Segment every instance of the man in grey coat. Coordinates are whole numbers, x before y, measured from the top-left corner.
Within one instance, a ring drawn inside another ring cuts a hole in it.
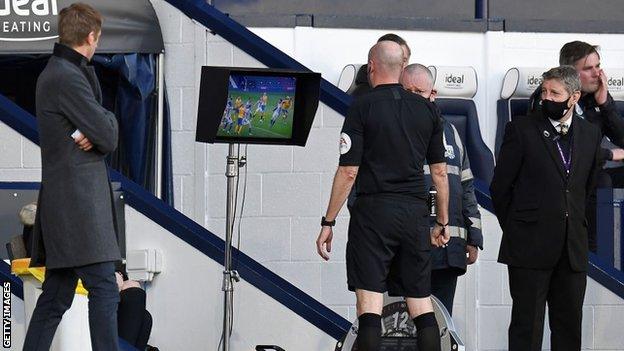
[[[55,45],[53,55],[38,79],[36,91],[36,106],[42,158],[42,181],[33,239],[31,266],[46,265],[46,275],[41,295],[31,318],[24,345],[24,350],[49,350],[57,327],[64,313],[71,305],[79,277],[89,293],[89,323],[93,350],[118,351],[117,317],[116,313],[119,296],[114,273],[114,261],[121,259],[116,238],[112,196],[105,156],[116,148],[118,128],[115,116],[101,106],[101,90],[93,67],[86,65],[94,54],[101,33],[102,17],[96,10],[85,4],[74,4],[59,13],[59,43]]]

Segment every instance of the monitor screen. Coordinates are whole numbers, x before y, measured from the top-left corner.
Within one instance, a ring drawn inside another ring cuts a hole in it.
[[[317,111],[319,98],[321,77],[319,73],[268,68],[251,68],[202,66],[198,106],[196,141],[210,143],[292,145],[305,146]]]
[[[296,77],[285,76],[252,75],[233,73],[229,75],[227,99],[217,134],[217,138],[228,138],[237,139],[252,138],[275,139],[291,139],[293,135],[293,126],[296,92]]]

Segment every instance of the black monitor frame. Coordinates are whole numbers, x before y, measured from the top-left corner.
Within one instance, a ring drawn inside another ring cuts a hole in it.
[[[320,91],[320,74],[307,71],[296,71],[281,69],[226,67],[202,66],[197,120],[196,141],[208,143],[224,143],[292,145],[305,146],[317,110]],[[232,74],[238,75],[280,77],[291,77],[296,78],[295,101],[293,108],[293,122],[291,138],[232,137],[217,136],[229,92],[229,79]]]

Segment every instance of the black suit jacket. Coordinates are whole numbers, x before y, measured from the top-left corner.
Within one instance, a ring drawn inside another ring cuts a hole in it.
[[[586,198],[593,188],[599,165],[601,133],[599,129],[587,121],[575,115],[572,122],[572,158],[571,173],[567,175],[554,139],[556,134],[550,121],[538,111],[531,116],[518,118],[508,123],[490,188],[495,212],[503,231],[498,261],[516,267],[539,269],[553,269],[566,247],[572,269],[576,271],[586,271],[588,262],[587,222],[585,218],[585,206]]]

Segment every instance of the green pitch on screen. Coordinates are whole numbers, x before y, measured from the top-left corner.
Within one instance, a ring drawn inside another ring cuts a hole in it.
[[[238,126],[239,111],[230,111],[231,125],[225,124],[226,116],[224,115],[216,136],[223,137],[238,137],[261,138],[288,139],[292,137],[293,117],[295,101],[294,100],[294,95],[288,95],[284,93],[267,93],[267,102],[266,107],[263,113],[256,111],[257,107],[256,103],[263,93],[238,91],[231,88],[229,95],[232,99],[233,106],[237,97],[241,98],[243,107],[249,98],[252,104],[251,109],[251,116],[247,125]],[[284,99],[290,97],[290,107],[280,114],[272,125],[271,121],[275,109],[280,99]]]

